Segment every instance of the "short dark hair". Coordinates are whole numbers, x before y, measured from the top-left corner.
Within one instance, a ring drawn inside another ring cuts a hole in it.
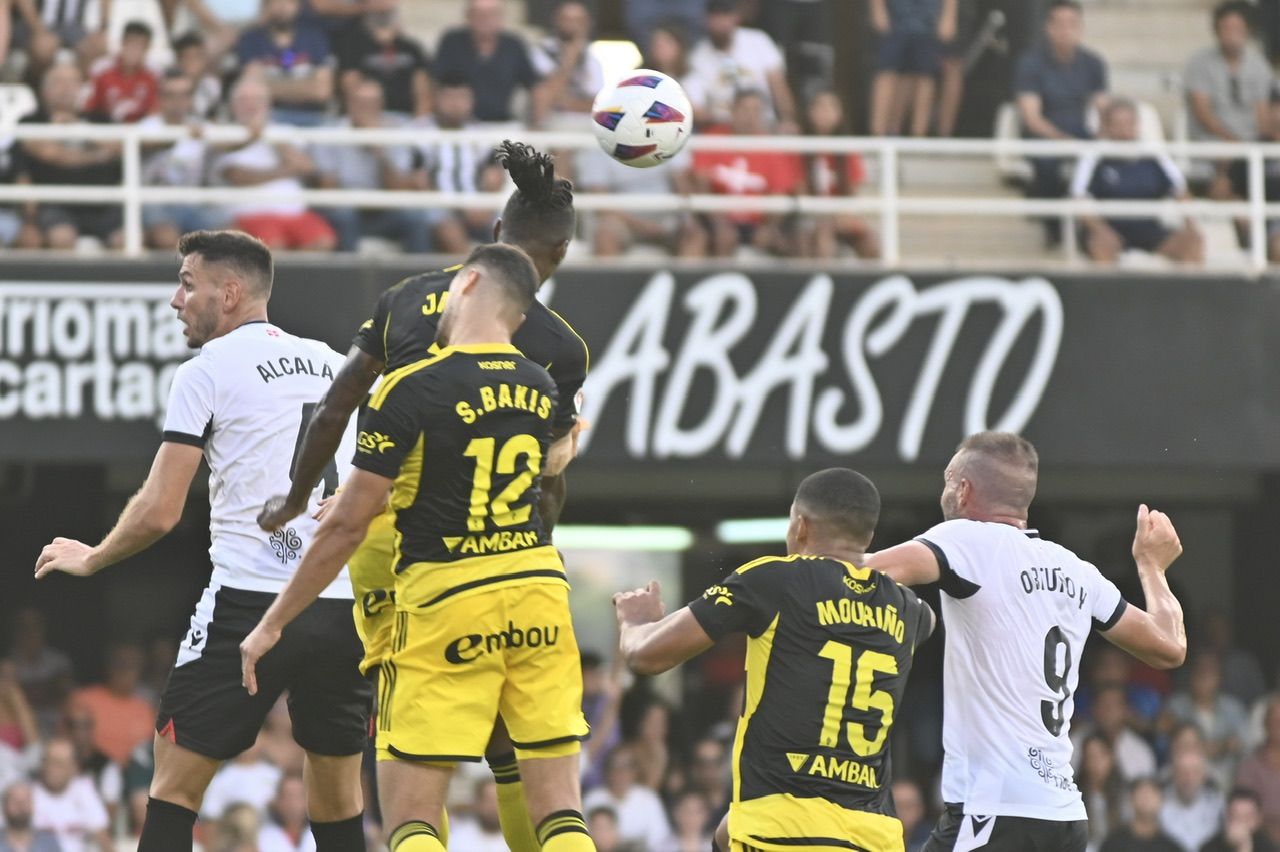
[[[1227,797],[1227,804],[1229,805],[1237,801],[1248,801],[1252,803],[1261,810],[1262,806],[1261,796],[1254,790],[1244,787],[1234,787],[1230,791]]]
[[[457,71],[446,71],[436,78],[434,82],[437,88],[465,88],[472,89],[472,84],[471,79]]]
[[[527,254],[516,246],[497,243],[492,243],[479,246],[473,250],[464,263],[464,267],[480,266],[488,273],[491,280],[499,286],[517,313],[524,314],[533,303],[540,281],[536,268]]]
[[[504,240],[519,245],[530,244],[539,248],[554,246],[572,238],[576,222],[571,181],[556,176],[553,157],[522,143],[506,140],[497,148],[496,159],[509,174],[517,188],[508,199],[502,214],[502,236]]]
[[[874,484],[866,476],[847,468],[829,468],[810,475],[801,482],[794,497],[797,508],[816,522],[829,526],[832,530],[857,541],[869,543],[878,521],[881,505],[880,496]]]
[[[1154,789],[1163,796],[1163,787],[1156,777],[1149,775],[1145,775],[1132,780],[1130,784],[1129,791],[1131,795],[1135,793],[1144,786],[1148,786]]]
[[[1056,12],[1063,9],[1069,9],[1079,15],[1083,16],[1083,5],[1077,0],[1052,0],[1048,5],[1045,12],[1045,20],[1047,20]]]
[[[175,55],[193,47],[205,48],[205,41],[202,35],[197,31],[192,30],[185,33],[174,40],[172,47]]]
[[[1252,29],[1253,17],[1254,12],[1252,4],[1241,0],[1225,0],[1215,6],[1212,13],[1212,20],[1215,31],[1223,19],[1233,15],[1241,17],[1247,27]]]
[[[125,24],[122,35],[123,39],[133,36],[145,37],[149,42],[153,36],[153,30],[147,23],[137,20],[131,20]]]
[[[751,86],[735,89],[732,102],[732,107],[737,107],[742,101],[753,98],[758,100],[763,103],[767,103],[767,98],[765,92],[760,88]]]
[[[1110,119],[1113,114],[1120,111],[1128,111],[1132,113],[1136,116],[1138,113],[1138,108],[1137,104],[1134,100],[1124,97],[1116,97],[1109,100],[1103,112],[1103,121]]]
[[[198,255],[207,263],[222,264],[236,272],[264,298],[269,298],[273,282],[274,268],[271,250],[260,240],[242,231],[232,230],[205,230],[185,233],[179,240],[178,251],[181,256]]]
[[[176,67],[172,67],[165,70],[161,78],[161,83],[178,80],[192,82],[189,77]]]
[[[585,650],[580,653],[580,663],[583,671],[601,668],[604,664],[604,658],[600,653],[590,650]]]

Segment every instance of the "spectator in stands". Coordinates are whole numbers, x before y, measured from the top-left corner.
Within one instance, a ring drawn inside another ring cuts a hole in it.
[[[773,0],[768,3],[760,4],[758,17],[763,27],[783,53],[792,90],[807,99],[816,91],[834,85],[835,48],[833,42],[837,31],[834,26],[832,0]]]
[[[1253,653],[1241,647],[1235,642],[1233,620],[1221,608],[1212,608],[1203,615],[1201,627],[1201,643],[1206,652],[1215,654],[1220,662],[1222,692],[1237,698],[1247,706],[1251,706],[1266,692],[1266,683],[1261,667]],[[1280,123],[1275,123],[1271,134],[1280,133]],[[1273,94],[1272,104],[1273,110],[1278,103]]]
[[[1079,198],[1090,197],[1101,200],[1156,200],[1171,197],[1182,199],[1188,198],[1185,178],[1173,162],[1166,154],[1138,157],[1100,157],[1091,153],[1080,158],[1071,188],[1072,196]],[[1204,250],[1203,240],[1193,221],[1188,218],[1178,230],[1170,230],[1158,218],[1105,218],[1099,215],[1091,215],[1082,218],[1085,248],[1095,262],[1114,263],[1124,251],[1135,249],[1158,254],[1179,263],[1202,263]],[[1124,99],[1115,99],[1106,106],[1102,121],[1103,138],[1116,141],[1137,141],[1137,112],[1134,103]]]
[[[704,852],[712,846],[713,831],[707,829],[710,818],[710,809],[704,797],[699,792],[685,791],[676,798],[672,807],[672,820],[675,833],[673,851],[678,852]]]
[[[352,36],[365,15],[382,14],[397,11],[400,0],[305,0],[303,8],[304,17],[320,24],[329,35],[335,47]]]
[[[605,785],[586,794],[583,800],[583,811],[589,813],[600,807],[611,808],[617,815],[618,831],[621,839],[638,843],[645,849],[669,849],[673,841],[668,819],[660,799],[655,791],[637,783],[637,769],[633,754],[623,745],[612,751],[606,759],[605,772]]]
[[[267,80],[273,105],[272,119],[280,123],[301,126],[318,126],[325,121],[334,92],[333,61],[328,36],[317,24],[299,20],[300,0],[262,0],[263,23],[244,32],[237,43],[236,53],[246,75],[261,71]]]
[[[263,812],[245,803],[235,803],[230,806],[222,818],[212,827],[211,838],[208,844],[210,852],[259,852],[257,842],[264,820]]]
[[[53,832],[34,827],[34,792],[31,784],[23,779],[5,786],[0,800],[3,816],[3,827],[0,831],[0,852],[62,852],[62,848]]]
[[[1181,847],[1162,831],[1159,818],[1162,804],[1162,792],[1157,782],[1150,778],[1140,778],[1132,783],[1130,793],[1130,819],[1128,823],[1112,831],[1100,847],[1100,852],[1182,852]]]
[[[222,765],[211,781],[203,799],[200,811],[201,819],[211,822],[221,819],[232,805],[245,802],[260,813],[264,813],[279,789],[284,773],[280,767],[268,760],[264,750],[264,736],[260,734],[254,746]]]
[[[690,169],[693,155],[687,148],[661,168],[639,169],[620,163],[595,146],[577,152],[575,164],[576,183],[586,191],[619,196],[620,210],[597,211],[590,217],[593,253],[598,257],[616,257],[640,245],[653,246],[664,252],[673,252],[682,257],[696,258],[706,255],[706,236],[702,230],[692,231],[681,226],[689,217],[675,212],[639,212],[626,209],[625,196],[631,194],[686,193],[692,190],[693,181]]]
[[[501,830],[497,785],[491,776],[478,780],[473,789],[473,801],[472,818],[462,818],[449,826],[449,843],[451,847],[477,852],[507,852],[508,848]]]
[[[1081,686],[1076,695],[1077,713],[1088,715],[1093,692],[1109,684],[1123,687],[1130,710],[1130,725],[1143,736],[1154,732],[1164,700],[1163,694],[1140,676],[1132,656],[1107,643],[1091,653],[1093,660],[1090,670],[1089,684]]]
[[[588,650],[581,653],[583,688],[583,712],[593,736],[584,744],[584,766],[582,774],[582,785],[584,790],[593,788],[602,782],[604,756],[620,742],[621,734],[617,723],[622,694],[621,675],[621,656],[615,654],[612,668],[606,669],[603,658],[596,652]]]
[[[1279,848],[1262,829],[1262,816],[1260,800],[1255,792],[1245,789],[1233,789],[1228,798],[1224,823],[1220,832],[1201,848],[1199,852],[1275,852]]]
[[[1088,826],[1090,849],[1096,849],[1109,832],[1121,824],[1126,795],[1125,782],[1117,767],[1111,743],[1101,734],[1095,733],[1085,738],[1081,749],[1080,768],[1075,777],[1088,815]]]
[[[16,677],[35,713],[38,726],[46,735],[53,732],[66,697],[71,692],[73,675],[70,659],[62,652],[49,646],[47,642],[46,625],[43,613],[33,607],[26,607],[16,611],[12,617],[12,643],[9,659],[14,663]]]
[[[257,852],[315,852],[316,846],[309,824],[307,813],[306,788],[302,776],[295,774],[286,774],[281,778],[275,795],[268,809],[267,818],[263,823],[257,838]]]
[[[271,95],[266,83],[252,75],[241,79],[231,95],[231,111],[235,122],[250,129],[251,137],[247,144],[216,157],[210,170],[213,181],[232,186],[269,188],[273,200],[244,202],[230,209],[236,227],[261,239],[273,248],[331,251],[336,244],[336,236],[327,221],[315,212],[308,210],[301,196],[304,180],[315,176],[315,165],[311,157],[286,142],[268,142],[261,138],[271,115]]]
[[[552,29],[548,36],[533,47],[531,57],[534,69],[543,79],[544,93],[553,126],[565,129],[577,129],[591,109],[595,97],[604,84],[602,66],[589,50],[593,24],[590,11],[583,0],[562,0],[555,10]]]
[[[203,184],[207,151],[195,113],[193,80],[178,69],[170,69],[161,83],[160,113],[143,119],[139,124],[144,127],[189,127],[188,137],[172,143],[154,143],[144,146],[143,183],[150,186],[197,187]],[[170,250],[176,247],[179,237],[185,232],[222,227],[226,222],[226,216],[218,209],[203,205],[183,203],[144,206],[142,214],[147,244],[153,248]]]
[[[1016,102],[1024,136],[1033,139],[1090,139],[1089,110],[1104,107],[1108,88],[1108,69],[1100,56],[1082,46],[1083,12],[1078,0],[1051,0],[1046,16],[1043,42],[1030,50],[1019,59],[1015,79]],[[1067,183],[1063,175],[1064,160],[1058,157],[1035,157],[1030,160],[1034,174],[1027,194],[1033,198],[1060,198],[1066,193]],[[1046,238],[1051,245],[1061,240],[1060,219],[1045,219]]]
[[[872,93],[871,131],[873,135],[901,135],[907,105],[911,107],[910,133],[914,136],[928,135],[933,114],[937,76],[941,68],[941,45],[954,39],[956,23],[956,0],[870,0],[872,26],[878,35],[877,70]]]
[[[835,258],[842,244],[849,246],[859,258],[874,259],[880,256],[879,236],[862,217],[849,214],[814,216],[805,255],[824,259]],[[805,155],[804,160],[808,191],[814,195],[824,197],[853,197],[866,176],[862,157],[855,153],[822,153]],[[839,94],[831,89],[823,89],[815,93],[809,101],[806,113],[806,135],[824,137],[838,137],[852,135]]]
[[[419,151],[426,174],[427,187],[436,191],[466,194],[498,191],[505,183],[505,173],[494,160],[490,150],[476,144],[451,141],[425,143]],[[434,212],[431,221],[433,243],[437,251],[450,254],[465,254],[473,242],[483,242],[492,238],[494,212],[481,209],[440,210]],[[473,125],[473,91],[466,78],[440,77],[437,81],[434,103],[434,117],[425,126],[441,129],[462,129]]]
[[[923,794],[918,784],[911,780],[903,778],[892,782],[892,796],[898,819],[902,822],[906,852],[919,852],[929,837],[931,828],[926,818],[926,808]]]
[[[1210,762],[1214,777],[1224,786],[1229,783],[1242,750],[1241,735],[1248,722],[1248,710],[1238,699],[1221,691],[1221,671],[1218,656],[1204,651],[1192,661],[1188,690],[1176,692],[1167,703],[1162,726],[1167,732],[1178,722],[1193,722],[1204,736],[1206,757]]]
[[[420,43],[403,31],[398,10],[393,9],[385,12],[367,14],[337,51],[339,74],[339,89],[344,96],[363,79],[372,79],[381,84],[385,99],[385,109],[401,120],[429,115],[431,111],[431,88],[428,56]]]
[[[26,139],[19,143],[19,183],[89,185],[115,185],[121,182],[121,146],[114,142],[43,139]],[[92,236],[113,248],[123,245],[123,217],[120,205],[65,205],[28,203],[24,209],[24,223],[16,244],[23,248],[73,249],[79,236]],[[47,69],[41,84],[39,110],[21,119],[22,123],[72,124],[82,121],[78,106],[83,77],[76,66],[62,62]]]
[[[1228,0],[1217,5],[1213,12],[1213,29],[1217,44],[1194,55],[1187,63],[1183,75],[1190,121],[1190,136],[1195,140],[1255,141],[1265,136],[1268,128],[1268,109],[1273,77],[1271,69],[1262,55],[1250,42],[1249,19],[1251,4],[1238,0]],[[1245,171],[1229,160],[1218,164],[1211,194],[1218,198],[1243,197],[1247,194]]]
[[[657,24],[653,29],[646,43],[643,62],[644,67],[662,72],[688,85],[689,41],[688,31],[675,18]]]
[[[105,683],[81,688],[72,694],[70,700],[73,706],[85,709],[93,720],[93,735],[95,746],[117,764],[123,765],[136,745],[151,740],[154,734],[155,708],[138,694],[143,666],[143,652],[136,643],[116,642],[107,647],[105,663]]]
[[[94,30],[86,25],[86,12],[90,4],[89,0],[11,0],[12,47],[24,50],[28,57],[27,78],[32,84],[43,79],[45,73],[55,62],[60,51],[73,51],[78,65],[83,73],[108,51],[107,29],[111,14],[111,0],[98,0],[98,24]]]
[[[192,100],[192,114],[203,119],[212,118],[222,101],[223,88],[220,78],[211,71],[211,58],[205,39],[196,31],[185,33],[173,42],[174,60],[174,68],[191,81],[193,89]]]
[[[1187,852],[1196,852],[1215,832],[1223,816],[1224,806],[1223,795],[1209,777],[1205,758],[1201,753],[1187,752],[1172,764],[1172,780],[1165,790],[1165,796],[1160,813],[1160,824],[1165,833],[1172,838]]]
[[[776,117],[783,132],[795,132],[797,116],[794,101],[787,82],[785,62],[781,52],[764,31],[741,26],[740,0],[709,0],[705,20],[706,36],[694,48],[689,57],[689,70],[684,82],[700,124],[731,124],[736,107],[736,95],[747,90],[757,92],[763,100],[766,114]]]
[[[623,841],[620,834],[618,814],[614,808],[606,805],[601,805],[586,811],[589,832],[598,852],[639,852],[638,847],[634,844]]]
[[[1268,703],[1264,719],[1265,739],[1262,746],[1242,763],[1237,771],[1236,786],[1254,791],[1259,798],[1264,828],[1272,842],[1280,845],[1280,697],[1272,697]]]
[[[433,74],[438,79],[466,80],[473,91],[475,119],[484,122],[510,122],[515,118],[512,101],[518,89],[524,89],[531,94],[535,124],[546,112],[545,90],[540,87],[540,80],[531,60],[527,46],[520,37],[504,28],[504,11],[501,0],[467,0],[466,26],[450,29],[441,37],[433,64]]]
[[[72,743],[64,738],[53,738],[45,745],[38,782],[34,790],[33,828],[49,831],[56,836],[63,852],[111,852],[112,846],[108,833],[109,821],[108,812],[90,780],[79,776]]]
[[[0,248],[7,247],[14,243],[21,229],[22,219],[17,210],[12,204],[2,204],[0,208]],[[13,139],[2,139],[0,143],[0,185],[9,185],[17,182],[16,146]],[[0,54],[0,69],[3,68],[3,56]],[[0,9],[0,20],[4,20],[3,9]]]
[[[25,695],[14,663],[10,660],[0,660],[0,742],[19,752],[39,741],[39,733],[34,712]]]
[[[326,145],[316,148],[315,158],[320,188],[362,190],[407,190],[425,188],[425,175],[414,169],[414,152],[407,146],[379,146]],[[425,253],[430,250],[431,214],[423,207],[379,209],[344,206],[321,211],[337,233],[339,251],[356,251],[361,236],[377,236],[397,241],[406,252]],[[369,78],[347,92],[345,103],[347,117],[340,125],[356,128],[375,128],[392,126],[383,114],[383,92],[378,82]]]
[[[1132,730],[1129,719],[1131,714],[1123,686],[1109,684],[1099,688],[1091,706],[1092,726],[1081,726],[1076,736],[1079,743],[1089,734],[1096,732],[1105,738],[1112,747],[1117,768],[1125,781],[1130,782],[1139,778],[1152,776],[1156,770],[1156,762],[1154,752],[1149,744]],[[1082,755],[1082,749],[1076,748],[1076,755]]]
[[[705,737],[694,744],[688,772],[689,789],[702,794],[706,800],[710,811],[708,830],[714,831],[729,809],[731,786],[731,772],[728,749],[721,740]]]
[[[69,701],[64,726],[64,735],[72,743],[78,768],[78,775],[89,780],[106,806],[114,824],[116,811],[123,797],[123,777],[122,766],[106,755],[97,745],[95,738],[95,721],[93,715],[85,708]],[[138,746],[151,747],[151,741],[145,741]]]
[[[84,111],[103,120],[120,123],[133,123],[155,111],[158,105],[158,82],[155,74],[146,64],[146,58],[152,42],[152,29],[141,21],[130,21],[125,25],[119,55],[113,60],[105,60],[95,69],[90,84],[90,93]]]
[[[694,153],[692,164],[693,186],[699,191],[724,195],[747,196],[791,195],[801,187],[804,178],[798,156],[789,153],[773,151],[746,152],[700,149]],[[686,238],[693,243],[698,237],[708,241],[714,256],[731,257],[741,246],[749,246],[762,253],[794,254],[796,235],[781,215],[748,211],[707,215],[701,222],[691,220]],[[772,130],[766,97],[755,89],[740,91],[734,101],[731,131],[733,135],[769,135]]]

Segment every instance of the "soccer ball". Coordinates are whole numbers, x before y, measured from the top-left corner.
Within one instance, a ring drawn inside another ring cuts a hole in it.
[[[641,69],[631,72],[615,85],[607,87],[597,95],[592,108],[592,126],[601,147],[607,154],[623,164],[639,168],[653,167],[675,156],[684,146],[692,132],[692,109],[686,93],[676,80],[658,71]]]

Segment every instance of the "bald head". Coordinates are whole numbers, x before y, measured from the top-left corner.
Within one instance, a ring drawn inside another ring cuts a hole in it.
[[[944,515],[947,519],[962,518],[977,520],[1025,521],[1036,491],[1038,475],[1038,454],[1030,442],[1014,433],[988,431],[975,434],[962,442],[946,471],[942,505]]]

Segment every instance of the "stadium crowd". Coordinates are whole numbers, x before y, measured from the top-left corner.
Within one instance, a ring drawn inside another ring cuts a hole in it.
[[[450,128],[492,124],[504,128],[587,129],[592,98],[604,82],[601,64],[590,48],[595,28],[589,3],[579,0],[556,3],[543,39],[531,41],[508,26],[502,0],[467,0],[464,23],[445,32],[431,51],[406,31],[395,0],[155,0],[168,31],[130,20],[113,52],[106,36],[110,2],[97,29],[86,26],[86,0],[0,0],[0,80],[28,83],[37,103],[22,123],[130,122],[190,127],[183,141],[146,147],[143,179],[148,185],[267,187],[270,199],[220,207],[177,204],[145,207],[146,242],[153,248],[171,248],[184,230],[233,223],[280,249],[353,251],[366,236],[411,252],[458,253],[488,234],[494,210],[308,208],[300,194],[304,187],[479,192],[501,188],[502,177],[488,151],[452,141],[398,147],[302,146],[262,140],[270,125]],[[693,101],[699,134],[849,135],[855,127],[834,77],[830,0],[629,2],[629,26],[646,64],[680,79]],[[952,135],[964,95],[966,55],[979,35],[978,4],[969,0],[871,0],[868,8],[876,49],[866,126],[873,135]],[[787,257],[879,256],[876,228],[862,217],[771,215],[747,210],[710,214],[649,214],[619,210],[586,217],[582,235],[597,256],[614,256],[642,246],[683,257],[731,257],[741,252]],[[1012,92],[1022,136],[1043,139],[1138,139],[1142,105],[1111,89],[1106,60],[1084,44],[1084,9],[1074,0],[1049,0],[1043,6],[1043,32],[1018,55]],[[595,150],[561,155],[559,168],[588,191],[843,196],[857,194],[867,174],[858,155],[698,151],[657,170],[630,170]],[[1189,58],[1181,77],[1192,140],[1254,141],[1280,139],[1280,100],[1271,63],[1250,34],[1255,14],[1276,4],[1227,0],[1215,8],[1204,50]],[[1244,161],[1192,162],[1188,176],[1168,157],[1061,159],[1032,159],[1026,193],[1035,198],[1155,199],[1196,194],[1223,200],[1244,198],[1247,188]],[[108,142],[32,139],[0,144],[0,182],[109,185],[122,180],[121,148]],[[120,207],[25,203],[0,210],[0,247],[70,249],[85,236],[111,248],[121,245],[123,217]],[[1156,253],[1181,263],[1201,263],[1205,245],[1195,222],[1087,217],[1077,235],[1090,258],[1107,263],[1129,250]],[[238,123],[252,131],[244,144],[224,147],[203,141],[201,129],[208,122]],[[168,68],[148,66],[157,39],[172,50]],[[1061,242],[1060,219],[1044,221],[1047,245]],[[1280,258],[1280,229],[1272,229],[1271,255]],[[1268,179],[1268,196],[1280,199],[1280,179]]]
[[[1090,852],[1266,852],[1280,848],[1280,695],[1253,655],[1233,644],[1227,617],[1209,612],[1197,626],[1192,661],[1172,677],[1144,667],[1107,645],[1085,659],[1072,733],[1076,746],[1076,779],[1089,810]],[[48,643],[43,613],[30,607],[11,614],[12,638],[0,663],[0,849],[4,852],[101,852],[134,849],[147,801],[156,703],[176,651],[174,639],[114,643],[104,650],[100,682],[85,684],[67,654]],[[584,813],[601,852],[705,852],[730,799],[732,742],[742,699],[740,647],[723,648],[691,671],[680,702],[649,680],[630,681],[600,653],[583,654],[584,710],[593,730],[583,754]],[[200,810],[199,840],[205,852],[295,852],[314,848],[307,826],[301,750],[293,741],[284,703],[272,713],[255,747],[221,768]],[[936,741],[937,696],[905,703],[895,741],[894,796],[910,850],[919,850],[942,803],[935,800],[941,753]],[[469,766],[455,781],[450,806],[451,847],[471,852],[503,851],[494,778],[482,765]],[[369,849],[379,849],[377,814],[368,814]]]

